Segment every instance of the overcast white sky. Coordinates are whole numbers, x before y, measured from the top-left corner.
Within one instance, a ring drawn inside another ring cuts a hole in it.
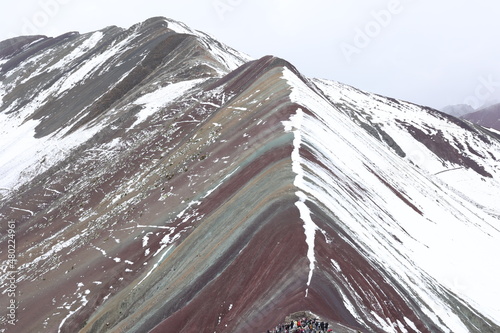
[[[140,1],[116,0],[16,0],[3,5],[0,15],[0,39],[34,33],[54,36],[70,31],[89,32],[113,25],[127,28],[152,16],[164,16],[183,22],[196,29],[210,33],[223,42],[256,58],[269,54],[284,58],[292,63],[306,76],[331,79],[349,84],[361,89],[438,108],[451,104],[469,103],[476,107],[492,98],[500,95],[500,18],[500,1],[496,0],[243,0],[144,0]]]

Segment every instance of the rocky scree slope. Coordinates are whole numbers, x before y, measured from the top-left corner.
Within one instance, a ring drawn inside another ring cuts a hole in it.
[[[265,331],[293,312],[308,310],[333,323],[364,332],[495,332],[499,330],[498,286],[499,263],[485,259],[500,251],[499,210],[496,204],[499,182],[500,136],[432,109],[360,91],[337,82],[306,79],[289,62],[269,56],[254,61],[208,36],[169,19],[154,18],[125,30],[114,26],[86,35],[71,33],[55,38],[39,36],[18,38],[0,43],[1,220],[16,222],[18,303],[16,331],[93,332],[208,332]],[[6,262],[7,223],[0,224],[0,258]],[[2,269],[1,288],[5,295],[7,269]],[[2,298],[0,308],[6,308],[6,298]]]

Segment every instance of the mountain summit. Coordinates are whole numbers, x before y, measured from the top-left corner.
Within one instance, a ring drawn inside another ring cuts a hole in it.
[[[88,34],[69,33],[55,38],[40,36],[21,37],[0,42],[0,217],[0,241],[2,309],[15,301],[16,309],[3,315],[5,332],[267,332],[293,313],[306,310],[345,332],[500,332],[500,264],[494,255],[500,252],[500,210],[497,203],[500,186],[500,134],[429,108],[365,92],[337,82],[306,78],[288,61],[270,56],[255,60],[198,31],[170,19],[153,18],[128,29],[112,27]],[[15,242],[15,261],[7,249]]]

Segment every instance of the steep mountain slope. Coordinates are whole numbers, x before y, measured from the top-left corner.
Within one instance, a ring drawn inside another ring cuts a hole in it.
[[[11,39],[0,55],[2,136],[0,177],[3,197],[0,206],[1,221],[15,221],[17,298],[16,325],[2,328],[9,332],[235,332],[266,331],[294,311],[309,310],[328,320],[364,332],[497,332],[500,328],[499,287],[500,263],[484,260],[500,250],[499,208],[496,204],[500,173],[500,136],[431,109],[363,92],[332,81],[306,79],[288,62],[271,56],[253,61],[210,37],[169,19],[155,18],[126,30],[112,27],[87,35],[70,34],[53,39],[42,37]],[[0,259],[7,261],[8,224],[1,223]],[[1,289],[5,296],[11,269],[2,270]],[[7,308],[8,299],[2,297],[0,308]]]
[[[160,19],[152,19],[127,30],[113,27],[82,36],[77,33],[71,33],[55,38],[26,38],[21,42],[15,43],[11,40],[2,42],[1,48],[7,56],[0,60],[0,75],[2,82],[0,93],[2,100],[2,130],[12,141],[29,140],[23,135],[35,130],[34,138],[44,139],[25,143],[32,146],[32,152],[20,151],[9,153],[13,163],[2,160],[5,166],[0,169],[2,180],[0,186],[7,187],[22,184],[22,175],[41,167],[46,169],[49,165],[48,156],[42,156],[37,149],[51,139],[57,141],[57,145],[46,145],[52,150],[50,158],[57,158],[63,150],[81,144],[104,126],[128,114],[136,114],[138,110],[121,111],[117,114],[110,111],[103,120],[103,113],[113,107],[126,106],[132,110],[138,97],[170,83],[190,81],[191,85],[183,84],[167,89],[166,93],[182,94],[182,89],[186,89],[205,79],[224,75],[238,67],[248,58],[222,45],[208,36],[193,31],[177,22]],[[11,149],[11,143],[2,141],[2,150]],[[96,125],[84,130],[82,126],[90,122]],[[148,115],[147,111],[143,111],[142,118]],[[9,48],[14,54],[9,56]]]
[[[500,104],[496,104],[491,106],[484,108],[472,113],[464,115],[462,118],[485,127],[494,129],[500,131]]]

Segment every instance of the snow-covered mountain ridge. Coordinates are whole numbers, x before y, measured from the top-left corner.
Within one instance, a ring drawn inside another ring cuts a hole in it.
[[[22,37],[0,43],[1,190],[0,217],[16,223],[18,304],[16,327],[4,326],[3,331],[116,332],[235,332],[266,331],[292,312],[307,310],[356,332],[497,332],[500,328],[499,288],[500,264],[492,258],[500,249],[500,210],[496,203],[500,182],[500,134],[415,104],[364,92],[336,82],[305,78],[289,62],[269,56],[254,61],[204,34],[172,20],[154,18],[125,30],[114,26],[86,35],[71,33],[56,38]],[[0,238],[0,257],[7,261],[7,237]],[[9,270],[4,266],[1,281],[4,296]],[[2,223],[0,235],[6,235],[7,226]]]
[[[2,140],[4,166],[1,170],[1,187],[8,188],[22,184],[24,174],[31,175],[37,172],[32,169],[46,168],[53,159],[57,160],[63,151],[82,143],[97,132],[101,123],[92,128],[82,129],[82,125],[92,120],[127,93],[131,93],[131,100],[123,100],[124,104],[130,104],[148,90],[132,91],[136,84],[155,71],[162,71],[157,67],[169,66],[146,89],[154,89],[169,82],[185,81],[175,76],[190,75],[192,79],[222,76],[235,69],[249,58],[217,42],[207,35],[194,31],[175,21],[159,19],[152,19],[126,30],[114,27],[84,35],[72,33],[55,38],[25,38],[18,42],[10,40],[2,42],[2,53],[6,55],[0,62],[2,110],[2,132],[9,140]],[[185,53],[176,55],[169,64],[161,64],[162,56],[181,43],[190,44]],[[26,142],[20,150],[17,146],[12,153],[7,150],[14,149],[10,141],[29,140],[42,137],[42,140]],[[51,153],[39,149],[40,145],[47,145]],[[112,113],[106,121],[114,121]],[[7,164],[7,156],[11,156],[11,163]],[[35,135],[24,135],[33,131]],[[11,57],[9,52],[17,52]],[[147,54],[151,47],[153,52]]]

